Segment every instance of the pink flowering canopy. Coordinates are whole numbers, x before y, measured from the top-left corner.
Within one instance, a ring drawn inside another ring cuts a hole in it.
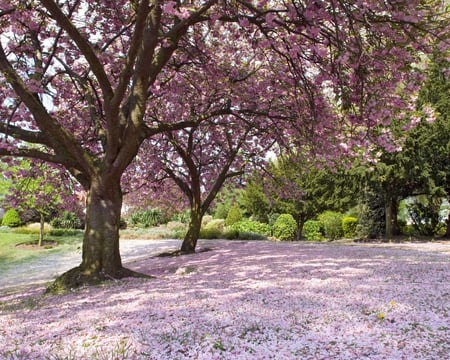
[[[140,84],[148,89],[147,115],[134,126],[147,126],[146,135],[161,129],[161,125],[188,119],[191,105],[214,106],[216,110],[228,105],[241,107],[253,105],[272,118],[291,119],[291,125],[283,124],[287,136],[296,139],[299,131],[313,141],[331,145],[330,134],[346,149],[362,144],[367,145],[367,130],[386,125],[409,105],[409,92],[416,90],[419,79],[412,64],[418,63],[420,52],[427,50],[427,39],[419,29],[428,29],[439,38],[445,30],[436,27],[440,9],[438,2],[416,0],[395,2],[361,1],[346,3],[339,1],[238,1],[231,4],[220,1],[197,2],[155,1],[64,1],[57,4],[51,0],[37,1],[9,0],[0,2],[0,17],[3,29],[1,54],[2,70],[2,153],[35,156],[72,166],[63,149],[70,148],[71,155],[83,157],[83,151],[71,148],[72,141],[95,156],[111,149],[115,153],[125,139],[122,127],[131,126],[124,118],[116,125],[110,112],[127,114],[127,99]],[[217,90],[217,84],[224,84],[221,93],[210,94],[206,86],[202,96],[190,100],[182,87],[176,87],[183,67],[205,79]],[[247,83],[240,72],[249,62],[255,70],[260,65],[258,80]],[[244,91],[227,92],[229,79],[242,80]],[[43,145],[45,150],[25,149],[14,139]],[[146,42],[148,53],[139,53],[139,45]],[[380,141],[389,141],[387,134],[377,134]],[[160,33],[148,39],[146,31]],[[275,104],[268,104],[274,99],[283,99]],[[138,76],[145,77],[146,82],[141,83]],[[247,103],[255,95],[255,104]],[[402,83],[402,92],[396,91]]]

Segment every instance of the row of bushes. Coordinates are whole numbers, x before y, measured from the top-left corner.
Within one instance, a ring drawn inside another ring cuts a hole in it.
[[[84,225],[78,216],[78,215],[72,212],[64,211],[61,215],[52,219],[50,223],[53,228],[60,229],[82,229]],[[1,225],[6,227],[15,228],[23,225],[23,222],[18,211],[15,209],[8,209],[1,220]]]
[[[350,216],[346,216],[340,213],[331,211],[327,211],[319,215],[317,220],[310,220],[306,221],[303,227],[303,235],[307,240],[314,241],[320,241],[326,238],[326,239],[333,240],[341,238],[353,238],[357,236],[360,231],[357,218]]]
[[[238,238],[247,239],[262,239],[272,237],[281,241],[291,241],[297,239],[297,223],[291,214],[281,214],[277,218],[272,226],[268,224],[250,220],[240,220],[229,225],[231,219],[216,219],[205,222],[202,227],[200,237],[209,239],[216,238],[234,239]],[[334,240],[340,238],[354,238],[358,233],[358,220],[354,217],[348,216],[335,212],[327,211],[320,215],[317,220],[310,220],[305,222],[302,234],[305,239],[312,241],[320,241],[324,239]]]
[[[272,237],[282,241],[289,240],[296,240],[297,225],[291,214],[281,214],[276,220],[272,226],[268,224],[235,216],[234,221],[230,221],[230,217],[223,219],[212,219],[209,217],[205,217],[200,234],[200,238],[209,239],[221,238],[233,240],[234,239],[243,239],[258,240],[265,239]]]

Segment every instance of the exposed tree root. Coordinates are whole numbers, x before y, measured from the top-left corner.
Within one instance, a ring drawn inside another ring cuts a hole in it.
[[[164,252],[163,252],[159,254],[155,256],[157,257],[175,257],[185,255],[189,255],[197,253],[200,253],[213,250],[210,248],[203,248],[198,251],[193,250],[191,251],[180,250],[180,249],[172,251]]]
[[[80,267],[75,267],[62,274],[51,284],[47,288],[45,292],[47,294],[60,294],[73,289],[88,286],[95,286],[105,282],[129,277],[140,278],[155,278],[152,276],[148,275],[131,270],[123,267],[121,268],[113,274],[107,274],[103,272],[91,273],[84,270]]]

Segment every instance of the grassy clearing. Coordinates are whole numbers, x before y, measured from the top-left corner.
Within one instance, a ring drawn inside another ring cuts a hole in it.
[[[51,248],[21,248],[16,245],[36,241],[38,238],[38,233],[29,232],[25,234],[11,231],[6,231],[4,232],[0,232],[0,272],[4,271],[11,267],[26,263],[39,257],[44,257],[51,253],[59,253],[74,250],[81,246],[82,236],[81,234],[70,236],[56,236],[46,235],[45,240],[57,241],[58,245]]]

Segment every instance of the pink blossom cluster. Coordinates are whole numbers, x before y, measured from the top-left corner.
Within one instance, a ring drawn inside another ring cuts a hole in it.
[[[174,258],[150,258],[132,263],[135,270],[154,275],[155,279],[126,279],[98,287],[85,288],[59,296],[42,296],[42,288],[31,288],[20,293],[3,294],[0,298],[0,357],[6,359],[334,359],[446,359],[450,351],[449,295],[450,291],[450,243],[361,245],[348,245],[235,241],[210,241],[201,243],[201,248],[210,250],[192,255]]]

